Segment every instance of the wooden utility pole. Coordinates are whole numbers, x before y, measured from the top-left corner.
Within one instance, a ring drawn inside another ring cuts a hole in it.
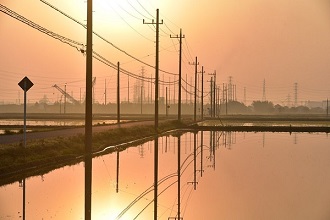
[[[163,22],[162,20],[160,23],[159,18],[159,9],[157,9],[156,12],[156,21],[155,23],[153,19],[152,22],[146,23],[143,18],[143,24],[147,24],[156,25],[156,54],[155,73],[155,128],[157,131],[158,127],[158,120],[159,108],[158,110],[159,92],[159,25],[164,23]]]
[[[106,78],[105,80],[105,86],[104,95],[105,95],[104,99],[105,97],[104,102],[105,107],[106,106],[107,100],[107,91]]]
[[[172,37],[170,34],[170,38],[179,38],[180,49],[179,54],[179,75],[178,96],[178,121],[181,121],[181,93],[182,73],[181,68],[182,70],[182,38],[186,38],[184,37],[186,36],[182,35],[182,29],[180,29],[180,35],[175,37]]]
[[[215,99],[216,93],[216,71],[213,73],[208,74],[214,76],[214,80],[213,81],[211,76],[211,92],[210,90],[211,96],[211,117],[215,117],[215,113],[216,109],[215,103],[216,97]]]
[[[143,86],[139,87],[141,88],[140,91],[141,89],[140,94],[141,92],[140,97],[141,95],[140,99],[141,103],[140,101],[141,106],[139,107],[141,107],[140,112],[142,116],[143,110]]]
[[[130,95],[129,88],[130,88],[129,81],[129,75],[128,77],[128,104],[130,102],[130,98],[129,100]]]
[[[203,100],[204,96],[203,97],[204,89],[204,68],[202,65],[202,71],[198,73],[201,73],[202,75],[202,80],[201,78],[202,83],[201,88],[201,120],[203,120],[204,109],[203,111],[204,104]]]
[[[199,63],[197,61],[197,57],[196,55],[195,62],[191,63],[188,64],[196,66],[195,67],[195,86],[194,90],[195,88],[194,97],[194,122],[196,122],[197,105],[197,65],[199,65]]]
[[[117,122],[119,125],[120,121],[120,64],[121,63],[117,62]]]
[[[214,79],[213,94],[214,92],[213,99],[213,104],[214,108],[213,117],[216,117],[217,106],[216,105],[216,71],[214,71]]]
[[[166,117],[168,117],[168,89],[166,86],[166,94],[165,103],[165,107]]]
[[[213,117],[213,108],[214,110],[213,103],[213,77],[211,77],[210,86],[210,94],[211,98],[210,107],[210,116]]]

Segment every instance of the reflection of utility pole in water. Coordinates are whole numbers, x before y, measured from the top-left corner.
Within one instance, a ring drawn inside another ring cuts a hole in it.
[[[180,215],[181,215],[180,211],[181,207],[180,208],[181,204],[180,190],[181,186],[181,137],[179,134],[178,139],[178,220],[182,219],[181,218]]]
[[[265,132],[263,132],[263,149],[265,146]]]
[[[193,184],[194,186],[194,190],[196,190],[196,184],[198,184],[197,180],[196,179],[196,171],[197,173],[196,166],[196,154],[197,148],[196,144],[197,146],[196,140],[197,134],[198,133],[194,132],[194,181],[190,182],[187,182]]]
[[[138,146],[138,147],[140,158],[144,158],[144,145],[142,144]]]
[[[169,217],[168,220],[172,219],[179,220],[184,219],[181,216],[181,190],[180,192],[181,188],[181,134],[179,134],[178,137],[178,144],[177,142],[178,148],[178,154],[177,161],[178,159],[177,168],[178,169],[177,172],[178,180],[177,190],[178,196],[177,194],[178,200],[178,204],[177,217]]]
[[[116,193],[120,192],[119,191],[119,153],[120,153],[118,149],[117,152],[117,165],[116,172],[117,170],[116,175]]]
[[[203,131],[201,131],[201,165],[200,163],[201,167],[200,165],[200,170],[198,170],[201,174],[201,178],[203,175],[203,171],[204,173],[203,166]]]
[[[167,149],[168,145],[167,142],[168,144],[167,137],[166,135],[165,140],[165,153],[167,153]]]
[[[91,197],[92,179],[92,156],[91,154],[87,154],[86,156],[85,154],[85,219],[91,220]]]
[[[215,169],[215,133],[214,131],[210,131],[210,154],[208,158],[210,159],[210,163],[212,160],[213,164],[211,165],[209,165],[209,167],[213,167],[214,171]]]
[[[213,167],[215,171],[215,163],[216,157],[215,154],[216,146],[215,142],[216,144],[215,131],[211,132],[213,133],[213,143],[212,147],[213,155]]]
[[[23,188],[23,202],[22,200],[23,206],[23,211],[22,216],[23,214],[23,220],[25,220],[25,199],[26,201],[25,197],[25,193],[26,195],[25,190],[26,190],[25,183],[25,177],[23,180],[19,181],[19,187]],[[19,218],[21,217],[20,215]]]
[[[154,220],[157,220],[157,215],[158,197],[158,135],[156,135],[154,143]]]

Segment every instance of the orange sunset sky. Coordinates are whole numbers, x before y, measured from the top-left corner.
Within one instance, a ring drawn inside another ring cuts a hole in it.
[[[94,0],[93,19],[94,31],[124,51],[150,65],[155,65],[155,26],[143,24],[143,19],[149,23],[156,17],[156,8],[160,9],[160,17],[163,21],[160,33],[160,69],[174,74],[160,73],[160,79],[166,81],[177,81],[179,40],[169,37],[179,33],[181,27],[185,36],[183,43],[182,75],[189,83],[193,84],[194,66],[188,65],[198,57],[199,64],[198,71],[204,66],[205,73],[205,90],[209,90],[210,73],[217,72],[217,84],[228,83],[230,75],[237,90],[237,100],[242,102],[245,88],[247,104],[254,100],[261,100],[263,95],[263,81],[266,81],[266,96],[267,100],[284,105],[288,103],[288,97],[294,100],[294,83],[298,83],[298,102],[302,103],[309,100],[321,101],[330,97],[330,3],[326,0],[221,0],[217,1],[177,0]],[[23,93],[17,84],[24,76],[28,76],[35,84],[28,94],[29,103],[37,102],[46,95],[50,103],[60,100],[60,93],[52,87],[55,83],[63,88],[67,84],[67,91],[77,99],[84,96],[85,78],[85,63],[86,57],[75,48],[59,41],[9,16],[1,11],[0,16],[0,40],[1,44],[0,57],[0,103],[17,103],[23,101]],[[43,27],[58,34],[84,44],[86,40],[86,30],[60,13],[38,0],[0,0],[0,4]],[[155,70],[126,55],[94,35],[93,50],[114,63],[120,62],[122,68],[132,73],[139,75],[143,66],[145,77],[154,77]],[[96,78],[95,91],[95,100],[103,104],[107,86],[107,102],[116,102],[116,70],[93,59],[93,74]],[[86,0],[46,0],[52,5],[81,22],[86,24]],[[122,101],[127,100],[128,88],[128,78],[124,73],[121,77],[121,85]],[[130,99],[133,99],[134,80],[130,77]],[[170,85],[172,97],[178,89]],[[159,96],[163,96],[163,85]]]

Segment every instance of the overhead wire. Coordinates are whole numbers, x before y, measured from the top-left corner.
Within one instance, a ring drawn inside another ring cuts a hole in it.
[[[76,41],[73,40],[60,35],[49,30],[27,19],[21,15],[15,12],[1,4],[0,5],[0,11],[1,11],[11,17],[39,31],[56,39],[71,46],[75,48],[79,51],[82,46],[84,46],[84,44],[80,42]]]
[[[77,49],[79,52],[84,53],[84,49],[79,48],[78,46],[82,46],[83,44],[71,39],[58,34],[47,29],[37,24],[22,16],[6,7],[1,4],[0,5],[0,9],[1,11],[17,20],[18,20],[41,32],[61,41],[62,42],[67,44]],[[95,51],[93,51],[93,57],[99,61],[114,69],[117,69],[117,65],[108,60]],[[152,78],[140,76],[131,72],[128,71],[122,68],[119,68],[121,72],[134,78],[139,80],[143,80],[149,82]]]
[[[155,69],[155,66],[153,66],[139,59],[125,51],[117,46],[94,31],[93,30],[93,34],[119,51],[130,57],[135,60],[145,65],[154,69]],[[52,8],[66,17],[80,25],[86,29],[87,27],[86,25],[69,15],[44,0],[39,0],[42,2]],[[167,71],[160,69],[158,70],[161,72],[166,73],[172,75],[178,75],[178,74]]]

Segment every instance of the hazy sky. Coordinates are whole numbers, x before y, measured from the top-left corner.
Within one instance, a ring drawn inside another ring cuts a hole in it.
[[[266,98],[275,103],[286,104],[289,96],[294,102],[294,83],[298,83],[298,103],[309,100],[326,100],[330,95],[330,4],[325,0],[222,0],[218,1],[176,0],[157,1],[147,0],[94,0],[94,31],[122,50],[151,65],[155,65],[155,28],[151,25],[143,24],[143,19],[150,23],[155,17],[157,7],[160,11],[160,17],[163,21],[160,33],[160,69],[178,74],[178,53],[179,45],[177,39],[171,39],[169,35],[178,35],[181,27],[185,37],[183,41],[183,78],[193,85],[194,67],[188,62],[194,62],[197,55],[200,69],[203,65],[206,72],[204,88],[209,89],[210,74],[217,70],[217,84],[228,83],[229,76],[232,76],[232,83],[236,84],[238,101],[243,101],[245,86],[247,101],[261,100],[263,96],[263,81],[266,81]],[[28,99],[32,102],[38,101],[45,95],[52,101],[60,100],[61,94],[51,86],[57,84],[63,88],[67,84],[67,91],[77,99],[84,96],[85,76],[85,57],[77,49],[44,34],[1,12],[0,17],[0,40],[1,44],[0,61],[0,102],[15,103],[23,99],[23,93],[17,84],[24,76],[28,76],[36,85],[28,92]],[[86,40],[86,30],[78,24],[38,0],[0,0],[1,4],[43,27],[58,34],[84,44]],[[136,61],[94,35],[94,50],[113,63],[120,62],[122,68],[137,75],[141,74],[142,66],[147,77],[154,77],[154,70],[142,63]],[[116,93],[116,71],[94,59],[93,64],[93,74],[96,78],[95,97],[100,103],[104,102],[105,87],[107,87],[107,102],[115,102]],[[51,4],[81,22],[86,23],[86,0],[46,0]],[[121,89],[123,100],[127,100],[127,76],[123,74],[121,78]],[[177,80],[177,76],[161,73],[160,78],[169,81]],[[133,99],[134,80],[130,78],[130,99]],[[170,86],[172,97],[174,94],[174,86]],[[149,87],[145,84],[146,94]]]

